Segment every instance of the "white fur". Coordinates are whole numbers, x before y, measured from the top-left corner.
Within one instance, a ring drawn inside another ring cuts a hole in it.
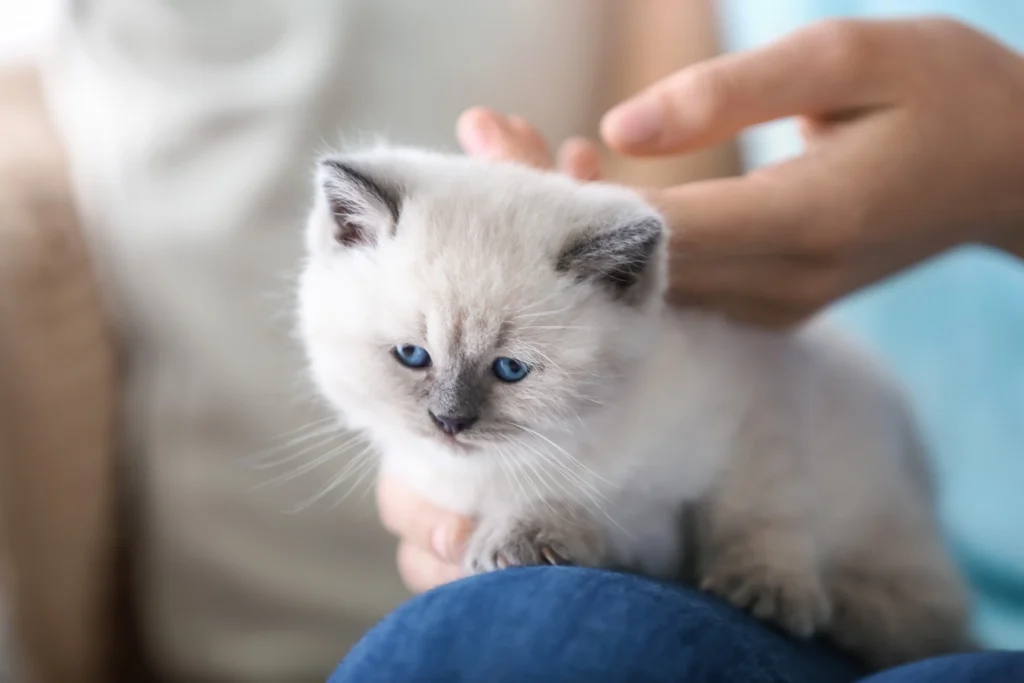
[[[316,383],[352,427],[366,431],[380,447],[383,465],[436,503],[485,520],[518,518],[564,502],[590,511],[607,545],[600,563],[663,577],[679,576],[682,550],[678,519],[681,503],[711,504],[713,514],[728,519],[778,518],[799,540],[816,572],[861,562],[873,552],[937,576],[951,597],[950,620],[962,619],[961,587],[943,555],[933,519],[932,495],[911,418],[898,388],[872,358],[820,320],[790,335],[753,330],[704,313],[666,308],[662,302],[665,262],[662,246],[651,264],[656,287],[639,306],[616,302],[591,283],[579,283],[555,271],[554,263],[566,240],[590,227],[654,214],[637,196],[621,188],[596,184],[581,186],[565,178],[517,167],[405,150],[384,150],[347,157],[370,174],[394,183],[404,197],[399,226],[380,226],[380,242],[372,248],[344,249],[330,242],[333,221],[321,196],[309,220],[309,261],[301,282],[300,325]],[[482,357],[512,355],[543,366],[517,385],[494,385],[496,411],[508,411],[523,428],[490,438],[482,418],[479,437],[465,433],[468,450],[439,437],[418,398],[401,386],[409,372],[389,355],[394,344],[413,343],[427,348],[441,367],[458,318],[463,341]],[[506,349],[487,347],[500,323],[512,326]]]

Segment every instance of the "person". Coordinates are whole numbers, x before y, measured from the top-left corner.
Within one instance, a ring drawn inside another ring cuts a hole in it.
[[[670,299],[677,304],[711,308],[747,323],[782,328],[795,326],[837,300],[962,244],[981,244],[1024,259],[1024,58],[985,34],[947,18],[879,21],[839,20],[819,22],[764,47],[716,58],[679,71],[607,113],[601,125],[602,138],[613,150],[636,156],[683,154],[733,136],[749,126],[791,116],[799,117],[807,151],[797,157],[739,177],[706,181],[646,192],[672,225]],[[559,567],[518,569],[463,579],[457,559],[473,522],[432,506],[389,477],[378,484],[377,503],[384,525],[399,537],[398,566],[406,585],[423,594],[382,621],[344,660],[331,681],[421,680],[670,681],[854,681],[865,672],[826,645],[792,642],[717,602],[684,588],[606,572]],[[459,139],[469,153],[544,166],[551,164],[545,144],[526,122],[477,108],[465,113],[458,123]],[[1024,680],[1024,653],[1004,651],[954,655],[875,674],[871,683],[990,681],[994,683]],[[600,159],[593,144],[574,139],[559,152],[559,169],[586,181],[601,176]]]

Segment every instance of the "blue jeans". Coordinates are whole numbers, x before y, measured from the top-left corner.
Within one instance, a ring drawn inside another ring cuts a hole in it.
[[[545,683],[718,683],[849,683],[862,680],[864,673],[856,663],[822,643],[802,643],[789,639],[714,598],[677,585],[665,584],[634,576],[567,566],[505,570],[452,583],[411,600],[379,623],[353,649],[330,679],[330,683],[519,683],[539,680]],[[872,683],[1024,683],[1024,654],[988,653],[933,660],[867,678]]]

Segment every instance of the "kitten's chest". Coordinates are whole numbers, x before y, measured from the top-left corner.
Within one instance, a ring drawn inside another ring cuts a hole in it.
[[[521,504],[522,495],[519,488],[512,486],[512,480],[501,476],[500,468],[494,463],[475,461],[469,457],[401,450],[385,451],[382,458],[382,471],[397,477],[429,501],[442,508],[464,515],[476,517],[512,509]]]

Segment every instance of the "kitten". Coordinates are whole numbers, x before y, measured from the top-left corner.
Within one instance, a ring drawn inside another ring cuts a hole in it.
[[[822,633],[877,667],[957,649],[965,644],[967,604],[964,587],[941,547],[926,467],[909,413],[895,385],[869,357],[819,321],[788,335],[750,329],[703,312],[669,309],[663,302],[666,279],[665,227],[659,214],[628,189],[602,184],[579,184],[566,177],[520,167],[411,150],[383,149],[324,159],[318,168],[318,197],[307,226],[308,260],[300,285],[300,328],[316,383],[350,426],[367,432],[381,450],[381,464],[439,505],[474,516],[479,522],[464,554],[467,571],[482,572],[515,565],[574,563],[681,580],[688,565],[697,584],[802,638]]]

